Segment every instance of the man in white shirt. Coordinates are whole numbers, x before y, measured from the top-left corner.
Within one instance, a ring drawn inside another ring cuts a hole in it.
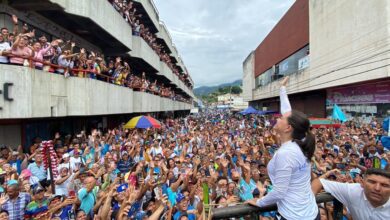
[[[385,170],[372,168],[367,170],[362,184],[354,183],[353,184],[336,182],[317,178],[312,181],[312,189],[315,194],[321,191],[322,188],[333,196],[347,207],[354,220],[365,219],[387,220],[390,219],[390,172]]]
[[[8,57],[4,56],[1,55],[4,55],[11,50],[10,44],[4,40],[4,38],[2,34],[0,34],[0,63],[9,63]]]

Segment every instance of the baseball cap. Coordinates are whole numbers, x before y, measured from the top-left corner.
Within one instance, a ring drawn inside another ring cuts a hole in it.
[[[176,203],[180,203],[181,201],[185,199],[185,197],[182,193],[178,193],[176,196]]]
[[[69,153],[65,153],[64,155],[63,153],[62,159],[69,158],[70,157]]]
[[[126,183],[124,184],[123,184],[117,187],[117,192],[120,193],[126,191],[127,187],[128,189],[128,184]]]
[[[39,185],[37,187],[33,188],[32,193],[34,195],[38,194],[38,193],[46,191],[45,190],[45,189]]]
[[[49,205],[53,200],[58,199],[60,199],[62,202],[63,197],[60,195],[55,195],[53,196],[48,199],[48,200]]]
[[[32,175],[31,171],[27,169],[23,169],[25,170],[22,170],[21,175],[23,175],[25,177],[31,177]]]

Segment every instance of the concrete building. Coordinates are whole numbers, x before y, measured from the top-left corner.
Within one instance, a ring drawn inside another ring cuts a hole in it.
[[[241,94],[234,94],[229,93],[221,95],[217,96],[218,102],[217,104],[220,106],[227,106],[232,109],[235,110],[242,110],[248,107],[248,102],[246,101],[244,101],[244,99]]]
[[[293,108],[304,112],[310,117],[325,117],[331,115],[332,104],[338,104],[349,116],[360,117],[376,116],[381,117],[388,115],[390,107],[390,76],[389,69],[390,61],[389,57],[390,45],[390,2],[386,0],[367,1],[363,0],[341,0],[337,1],[315,0],[297,0],[260,44],[248,56],[243,64],[243,88],[245,100],[258,109],[279,110],[279,79],[287,75],[291,76],[290,81],[287,89]]]
[[[155,116],[160,116],[169,112],[170,115],[187,114],[192,107],[193,93],[193,82],[164,24],[160,21],[152,0],[134,0],[134,7],[143,14],[140,21],[153,33],[157,35],[158,41],[169,55],[180,72],[179,76],[174,74],[165,62],[161,61],[158,55],[141,37],[133,35],[131,27],[107,0],[82,1],[64,0],[15,0],[0,4],[0,26],[12,30],[11,14],[17,15],[21,24],[26,23],[31,27],[35,28],[37,37],[43,34],[47,36],[49,40],[60,38],[73,41],[86,49],[105,54],[106,58],[120,56],[128,62],[134,72],[139,73],[146,72],[150,77],[174,88],[174,93],[185,97],[188,101],[177,101],[149,93],[137,91],[121,86],[94,79],[73,77],[65,78],[64,76],[26,67],[9,65],[0,65],[0,145],[15,147],[21,144],[25,147],[29,146],[35,137],[45,140],[53,137],[54,133],[59,131],[63,134],[70,134],[94,128],[108,129],[114,127],[136,115],[149,113]]]

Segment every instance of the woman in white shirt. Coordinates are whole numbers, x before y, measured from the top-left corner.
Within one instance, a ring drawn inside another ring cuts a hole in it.
[[[278,119],[274,128],[281,140],[281,146],[277,151],[267,166],[269,176],[273,185],[273,190],[263,197],[259,199],[252,200],[247,203],[261,207],[277,204],[278,210],[278,219],[289,219],[310,220],[319,219],[318,210],[314,195],[311,189],[311,166],[310,162],[315,150],[315,137],[310,131],[310,122],[306,115],[298,111],[293,111],[290,105],[285,87],[289,78],[287,77],[281,82],[280,95],[281,109],[282,117]]]

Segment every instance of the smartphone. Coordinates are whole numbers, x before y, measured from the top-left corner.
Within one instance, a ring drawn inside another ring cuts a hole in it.
[[[69,197],[76,197],[76,193],[75,190],[69,190],[69,194],[68,192]]]

